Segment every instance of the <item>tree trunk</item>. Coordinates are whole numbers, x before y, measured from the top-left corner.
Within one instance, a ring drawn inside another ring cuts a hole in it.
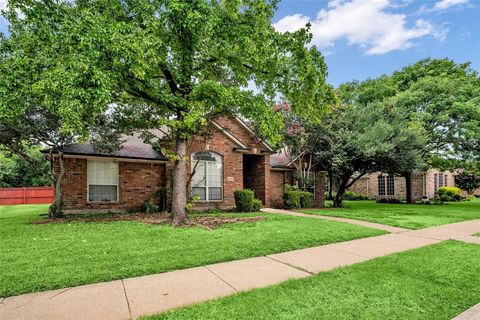
[[[338,208],[344,207],[343,206],[343,198],[346,190],[346,186],[348,182],[348,180],[346,181],[342,181],[340,184],[336,194],[334,198],[333,199],[333,207]]]
[[[55,194],[53,203],[50,206],[48,212],[48,217],[51,219],[55,219],[61,217],[62,213],[62,201],[63,195],[62,191],[61,186],[62,181],[65,174],[65,166],[64,162],[63,153],[59,151],[58,158],[60,169],[59,176],[55,177],[53,169],[53,159],[51,154],[51,171],[52,179],[54,187],[54,194]]]
[[[413,174],[412,172],[408,172],[403,176],[405,177],[406,187],[406,203],[409,204],[414,204],[415,202],[415,198],[413,192]]]
[[[187,173],[186,166],[187,140],[177,137],[176,142],[176,153],[178,158],[175,161],[173,172],[173,186],[172,209],[172,216],[173,220],[172,223],[177,226],[186,224],[188,222],[188,218],[186,209],[187,199]]]

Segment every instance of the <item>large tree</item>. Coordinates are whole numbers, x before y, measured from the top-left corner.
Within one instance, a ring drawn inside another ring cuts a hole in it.
[[[339,96],[342,102],[364,106],[373,102],[380,102],[386,104],[392,104],[403,112],[409,121],[413,121],[419,124],[426,134],[425,144],[419,146],[423,162],[427,166],[439,166],[446,168],[445,164],[461,163],[463,161],[479,161],[480,151],[480,99],[480,79],[476,71],[472,70],[468,63],[458,64],[448,59],[425,59],[406,67],[396,72],[391,76],[382,76],[362,82],[352,82],[340,85]],[[397,173],[405,177],[407,190],[407,202],[412,204],[415,200],[413,196],[412,180],[414,171],[423,167],[404,165]]]
[[[422,145],[421,151],[423,160],[428,164],[433,164],[450,159],[478,160],[480,155],[480,79],[475,71],[470,68],[468,64],[457,64],[447,59],[438,60],[426,59],[404,68],[393,74],[392,79],[398,91],[396,102],[396,106],[404,111],[412,121],[416,121],[421,124],[427,134],[426,143]],[[412,171],[417,168],[413,167],[403,172],[408,186],[412,184]],[[414,200],[411,189],[407,194],[407,202],[413,204]]]
[[[311,143],[314,147],[314,159],[327,170],[337,188],[334,198],[334,207],[341,207],[345,191],[357,181],[367,174],[378,171],[393,173],[407,165],[417,165],[421,161],[419,149],[420,145],[424,143],[423,136],[423,129],[417,123],[408,121],[404,114],[390,104],[376,102],[364,105],[354,104],[342,104],[334,109],[324,119],[321,125],[315,125],[309,128]]]
[[[236,114],[253,121],[259,133],[274,142],[280,138],[281,118],[272,111],[273,101],[279,94],[292,105],[292,112],[300,112],[318,120],[326,104],[331,101],[332,89],[325,84],[326,68],[322,55],[316,48],[308,45],[311,37],[307,29],[283,34],[276,32],[272,25],[272,19],[278,1],[256,0],[158,0],[154,1],[132,0],[105,0],[49,1],[11,0],[9,16],[18,28],[30,30],[32,37],[39,42],[46,36],[50,50],[55,50],[57,59],[53,61],[46,59],[42,85],[57,90],[47,100],[61,101],[71,93],[86,96],[93,107],[103,110],[109,105],[115,105],[114,111],[124,114],[125,124],[130,130],[155,128],[167,126],[174,140],[174,152],[172,217],[174,225],[186,223],[187,182],[186,161],[188,140],[214,115],[225,113]],[[15,10],[23,12],[22,20],[16,18]],[[67,119],[66,126],[78,119]],[[246,90],[247,86],[254,86],[256,90]],[[43,60],[40,55],[33,60]]]

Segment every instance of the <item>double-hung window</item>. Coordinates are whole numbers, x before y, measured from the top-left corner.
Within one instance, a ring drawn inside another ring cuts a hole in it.
[[[109,161],[93,161],[89,160],[87,163],[88,199],[89,202],[103,201],[114,202],[118,202],[118,163]]]
[[[193,174],[192,181],[192,195],[197,196],[203,201],[219,201],[223,199],[223,170],[222,157],[218,154],[208,151],[192,154],[192,170]]]
[[[395,195],[395,177],[393,176],[384,176],[380,175],[379,177],[378,175],[378,194],[379,196],[383,196],[387,195],[391,196]]]
[[[387,195],[395,195],[395,177],[393,176],[387,176]]]

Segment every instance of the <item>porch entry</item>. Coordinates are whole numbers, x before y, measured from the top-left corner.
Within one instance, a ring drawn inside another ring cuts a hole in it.
[[[268,178],[266,174],[266,169],[269,164],[266,163],[266,156],[264,155],[243,154],[243,185],[244,189],[249,189],[254,191],[255,197],[261,200],[264,205],[266,204],[266,179]]]

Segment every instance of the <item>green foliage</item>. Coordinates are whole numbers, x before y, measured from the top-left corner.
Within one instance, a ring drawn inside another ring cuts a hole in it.
[[[262,204],[261,200],[256,199],[252,190],[246,189],[242,189],[244,190],[238,190],[234,191],[235,204],[237,213],[238,212],[253,212],[257,211],[261,208]]]
[[[396,198],[380,198],[376,200],[376,203],[393,204],[400,204],[402,203],[400,199]]]
[[[262,201],[258,199],[254,199],[252,205],[252,210],[253,212],[258,211],[261,209],[262,205]]]
[[[286,185],[284,189],[284,198],[283,196],[284,203],[284,207],[289,209],[311,208],[313,205],[313,194],[309,192],[300,191],[297,186]]]
[[[39,152],[39,148],[33,148],[27,151],[30,159],[35,163],[33,164],[17,155],[10,156],[5,153],[0,153],[0,187],[8,188],[13,187],[47,186],[51,184],[50,175],[50,168],[48,162],[43,155]]]
[[[437,190],[437,194],[440,200],[443,201],[458,201],[462,200],[461,191],[461,189],[457,187],[442,187]]]
[[[480,188],[480,173],[478,172],[472,172],[464,171],[459,174],[455,176],[455,184],[461,189],[466,191],[469,195],[473,193],[476,189]]]
[[[309,192],[301,192],[300,203],[301,208],[309,208],[313,207],[313,194]]]
[[[366,200],[370,200],[370,198],[366,195],[354,193],[354,192],[348,190],[345,192],[344,199],[344,200],[355,201]]]
[[[140,210],[142,212],[148,214],[156,213],[159,212],[159,207],[155,202],[153,199],[151,199],[146,201],[141,205]]]
[[[161,187],[159,187],[155,193],[155,195],[158,199],[158,204],[160,213],[161,212],[163,212],[167,210],[167,187],[163,186]]]

